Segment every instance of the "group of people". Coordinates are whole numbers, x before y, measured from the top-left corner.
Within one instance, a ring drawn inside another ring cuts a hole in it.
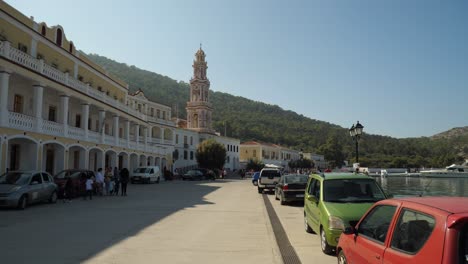
[[[110,196],[115,195],[119,195],[119,188],[120,190],[121,196],[127,196],[127,186],[130,179],[128,168],[124,168],[120,170],[116,167],[113,169],[110,167],[106,168],[104,174],[102,168],[99,168],[97,172],[94,177],[88,178],[85,183],[86,189],[86,194],[84,197],[85,200],[88,196],[91,200],[94,193],[101,196],[106,195]]]

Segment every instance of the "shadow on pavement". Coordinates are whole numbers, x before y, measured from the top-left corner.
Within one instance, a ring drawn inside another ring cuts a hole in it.
[[[219,188],[219,187],[206,184],[211,182],[182,182],[175,181],[154,185],[129,185],[127,197],[115,196],[94,197],[90,200],[75,199],[71,203],[41,204],[28,207],[25,211],[7,210],[0,210],[0,233],[1,263],[77,263],[85,261],[93,256],[125,239],[136,235],[145,228],[158,222],[164,218],[181,210],[198,205],[209,204],[203,197]]]

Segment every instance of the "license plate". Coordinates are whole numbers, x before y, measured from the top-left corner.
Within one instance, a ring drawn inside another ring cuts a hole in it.
[[[304,197],[304,194],[297,194],[296,197]]]

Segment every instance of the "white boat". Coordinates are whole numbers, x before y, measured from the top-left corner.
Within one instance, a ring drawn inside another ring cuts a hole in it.
[[[461,178],[468,177],[468,167],[466,161],[464,164],[460,165],[453,164],[449,166],[444,169],[438,169],[424,170],[420,172],[420,176],[423,177],[427,177],[448,178]]]

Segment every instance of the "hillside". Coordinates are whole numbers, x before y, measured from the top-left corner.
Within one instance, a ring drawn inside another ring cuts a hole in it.
[[[224,132],[224,123],[226,123],[227,136],[238,138],[242,141],[255,140],[279,144],[308,152],[318,152],[324,154],[328,160],[341,164],[343,160],[354,160],[354,143],[348,133],[348,129],[323,121],[311,119],[292,111],[285,110],[278,106],[255,101],[242,97],[220,92],[211,91],[210,96],[214,109],[213,116],[214,128],[218,131]],[[360,162],[366,166],[399,167],[443,166],[461,160],[460,156],[468,153],[468,133],[464,137],[459,135],[453,138],[442,137],[397,139],[383,136],[365,134],[360,142]],[[185,108],[189,95],[189,85],[184,82],[179,82],[165,76],[122,63],[117,62],[102,56],[92,54],[88,57],[129,84],[131,92],[141,88],[150,100],[176,108],[180,118],[185,118]],[[172,116],[176,116],[175,110]]]

